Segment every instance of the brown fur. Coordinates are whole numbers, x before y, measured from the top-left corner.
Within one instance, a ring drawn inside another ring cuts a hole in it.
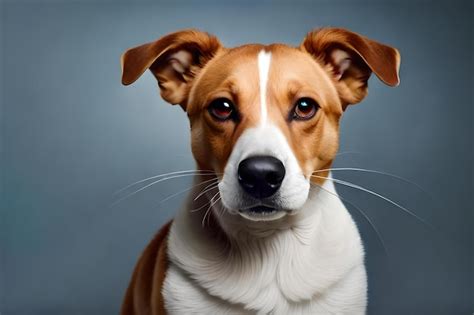
[[[327,69],[331,72],[337,71],[331,61],[331,52],[336,49],[341,49],[348,52],[352,59],[352,63],[346,74],[339,80],[335,84],[339,92],[344,107],[350,104],[354,104],[360,102],[367,94],[367,82],[372,71],[376,74],[379,79],[390,86],[395,86],[399,84],[399,79],[398,74],[400,63],[400,55],[398,50],[386,45],[377,42],[360,35],[341,28],[322,28],[308,33],[300,47],[302,50],[306,51],[314,57],[321,63],[327,65]]]
[[[171,224],[171,222],[165,224],[145,249],[136,265],[129,285],[124,298],[120,315],[157,315],[166,314],[163,298],[161,291],[165,277],[168,263],[167,252],[167,238]]]
[[[253,44],[230,49],[224,48],[214,36],[194,30],[185,30],[168,35],[156,41],[129,50],[122,56],[123,84],[132,84],[148,67],[158,80],[162,98],[173,104],[180,104],[186,111],[190,120],[192,152],[199,169],[208,169],[222,174],[235,144],[245,130],[258,124],[260,120],[259,95],[258,53],[262,50],[271,52],[271,64],[266,94],[268,117],[279,128],[286,138],[306,176],[330,167],[338,149],[339,119],[348,105],[360,102],[367,95],[367,81],[372,71],[386,84],[393,86],[399,83],[398,72],[400,57],[397,50],[344,29],[326,28],[310,32],[299,47],[290,47],[282,44],[264,45]],[[169,228],[169,223],[155,238],[142,255],[137,265],[123,304],[122,314],[164,314],[163,301],[161,290],[166,270],[166,235]],[[211,101],[224,96],[232,101],[240,115],[239,121],[215,121],[206,110]],[[306,121],[294,121],[289,118],[297,100],[307,96],[317,101],[319,108],[315,117]],[[344,60],[350,60],[345,69],[334,57],[335,50],[343,51]],[[311,178],[313,182],[320,184],[324,181]],[[327,172],[317,174],[326,177]]]
[[[201,169],[212,169],[222,173],[236,142],[243,131],[258,124],[260,120],[259,100],[259,85],[257,55],[263,49],[272,52],[272,65],[267,93],[268,99],[268,114],[273,123],[277,124],[286,137],[305,173],[309,175],[316,169],[326,168],[336,154],[338,141],[337,136],[339,118],[342,113],[342,107],[337,93],[324,69],[307,54],[296,48],[276,44],[271,46],[255,45],[248,45],[233,49],[222,51],[219,57],[209,63],[196,81],[190,93],[188,113],[191,123],[193,153]],[[225,97],[236,103],[243,119],[236,124],[232,122],[221,123],[214,120],[205,109],[209,101],[219,97]],[[316,100],[321,108],[316,119],[306,123],[289,123],[288,118],[296,100],[304,96],[310,96]]]
[[[186,109],[188,91],[191,83],[201,67],[211,59],[217,52],[221,45],[217,38],[206,33],[194,30],[185,30],[183,31],[170,34],[156,41],[142,45],[128,50],[123,54],[121,59],[122,71],[122,84],[128,85],[134,82],[148,69],[150,69],[158,81],[160,86],[161,96],[168,102],[172,104],[179,104]],[[173,60],[170,60],[170,55],[179,50],[184,50],[189,52],[191,58],[190,65],[184,74],[176,73],[171,66]]]

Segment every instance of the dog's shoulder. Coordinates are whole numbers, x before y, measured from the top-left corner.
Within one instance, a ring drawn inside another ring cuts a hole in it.
[[[164,303],[163,297],[161,292],[166,273],[168,267],[167,246],[168,237],[172,221],[170,221],[162,227],[145,249],[141,255],[139,260],[136,265],[121,308],[121,315],[147,314],[152,315],[161,314],[165,314]]]

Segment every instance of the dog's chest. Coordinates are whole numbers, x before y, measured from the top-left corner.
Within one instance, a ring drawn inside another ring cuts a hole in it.
[[[163,293],[166,307],[169,314],[274,314],[299,314],[303,315],[316,314],[349,314],[354,315],[365,314],[366,302],[366,288],[364,284],[367,280],[364,267],[360,266],[349,273],[345,279],[332,291],[313,299],[298,303],[293,303],[285,299],[276,282],[272,282],[269,286],[259,289],[260,293],[254,297],[253,302],[246,305],[238,303],[231,303],[220,298],[212,295],[195,283],[175,266],[170,266],[163,289]]]
[[[214,313],[250,313],[243,308],[259,310],[265,314],[282,308],[287,300],[285,293],[290,295],[301,286],[301,279],[307,276],[300,273],[300,267],[294,266],[300,264],[296,251],[302,256],[308,256],[304,251],[304,246],[298,246],[294,244],[287,244],[288,240],[282,239],[275,241],[274,247],[268,244],[249,243],[222,254],[220,262],[210,259],[207,263],[209,269],[202,268],[199,274],[189,275],[187,266],[182,269],[176,265],[172,265],[167,274],[164,291],[172,294],[165,295],[165,299],[173,304],[184,313],[183,307],[188,311],[199,313],[197,309]],[[183,272],[185,268],[188,272]]]
[[[172,314],[314,314],[343,313],[349,309],[353,314],[362,313],[365,307],[366,282],[362,248],[358,234],[349,216],[343,215],[338,219],[340,226],[333,226],[326,224],[325,228],[335,229],[327,234],[315,233],[316,228],[321,230],[318,220],[300,228],[280,232],[276,236],[264,241],[244,242],[232,248],[219,247],[203,234],[193,234],[193,229],[181,230],[191,222],[178,222],[172,231],[169,241],[171,263],[164,285],[163,292],[167,309]]]

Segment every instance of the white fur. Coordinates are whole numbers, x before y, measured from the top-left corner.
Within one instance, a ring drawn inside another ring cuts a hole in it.
[[[190,212],[192,200],[180,211],[173,224],[169,235],[168,252],[171,263],[164,284],[163,292],[167,309],[174,314],[364,314],[366,304],[366,279],[362,244],[355,224],[339,198],[317,188],[312,188],[308,199],[301,211],[270,222],[254,222],[225,211],[219,221],[227,237],[217,236],[208,225],[202,226],[203,212]],[[327,180],[323,187],[335,194],[334,185]]]
[[[238,182],[237,170],[240,162],[248,157],[258,155],[267,155],[275,157],[284,163],[286,174],[279,190],[274,197],[275,202],[279,207],[288,211],[296,211],[301,208],[307,199],[310,185],[308,180],[304,176],[300,167],[284,136],[279,129],[272,124],[268,123],[266,125],[248,129],[241,135],[234,148],[228,160],[223,177],[219,184],[219,189],[223,204],[231,213],[237,213],[239,209],[245,209],[258,205],[261,201],[253,199],[242,191]],[[280,216],[285,214],[285,212],[278,212],[266,219],[275,219],[275,216]]]
[[[263,50],[259,52],[258,58],[259,80],[260,96],[261,118],[261,125],[264,126],[267,121],[268,112],[267,114],[266,94],[268,78],[270,68],[271,56],[271,52],[266,52]]]
[[[234,147],[218,186],[221,198],[220,202],[212,202],[212,194],[205,195],[197,202],[190,197],[173,222],[168,239],[168,253],[170,261],[163,288],[166,309],[172,314],[364,314],[366,306],[366,279],[363,247],[356,227],[345,207],[338,197],[332,182],[327,180],[322,189],[311,185],[304,175],[285,137],[275,125],[267,120],[266,89],[271,58],[271,54],[261,51],[258,56],[260,91],[261,122],[259,126],[246,130],[240,137]],[[238,183],[237,170],[239,163],[246,158],[254,155],[268,155],[278,158],[285,166],[286,174],[279,191],[271,198],[272,206],[283,210],[260,217],[240,211],[263,203],[244,193]],[[206,223],[205,215],[209,203],[214,228]],[[189,196],[197,196],[199,192],[196,187]],[[201,207],[202,211],[191,211]]]

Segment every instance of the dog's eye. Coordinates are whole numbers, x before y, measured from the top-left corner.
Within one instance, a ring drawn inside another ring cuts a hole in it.
[[[317,102],[310,98],[304,97],[306,98],[300,98],[296,103],[294,108],[293,119],[300,120],[307,120],[313,117],[316,113],[318,109],[318,105]]]
[[[230,119],[234,116],[234,107],[233,103],[229,99],[223,98],[219,98],[217,99],[212,101],[209,106],[208,109],[209,113],[215,118],[222,121]]]

